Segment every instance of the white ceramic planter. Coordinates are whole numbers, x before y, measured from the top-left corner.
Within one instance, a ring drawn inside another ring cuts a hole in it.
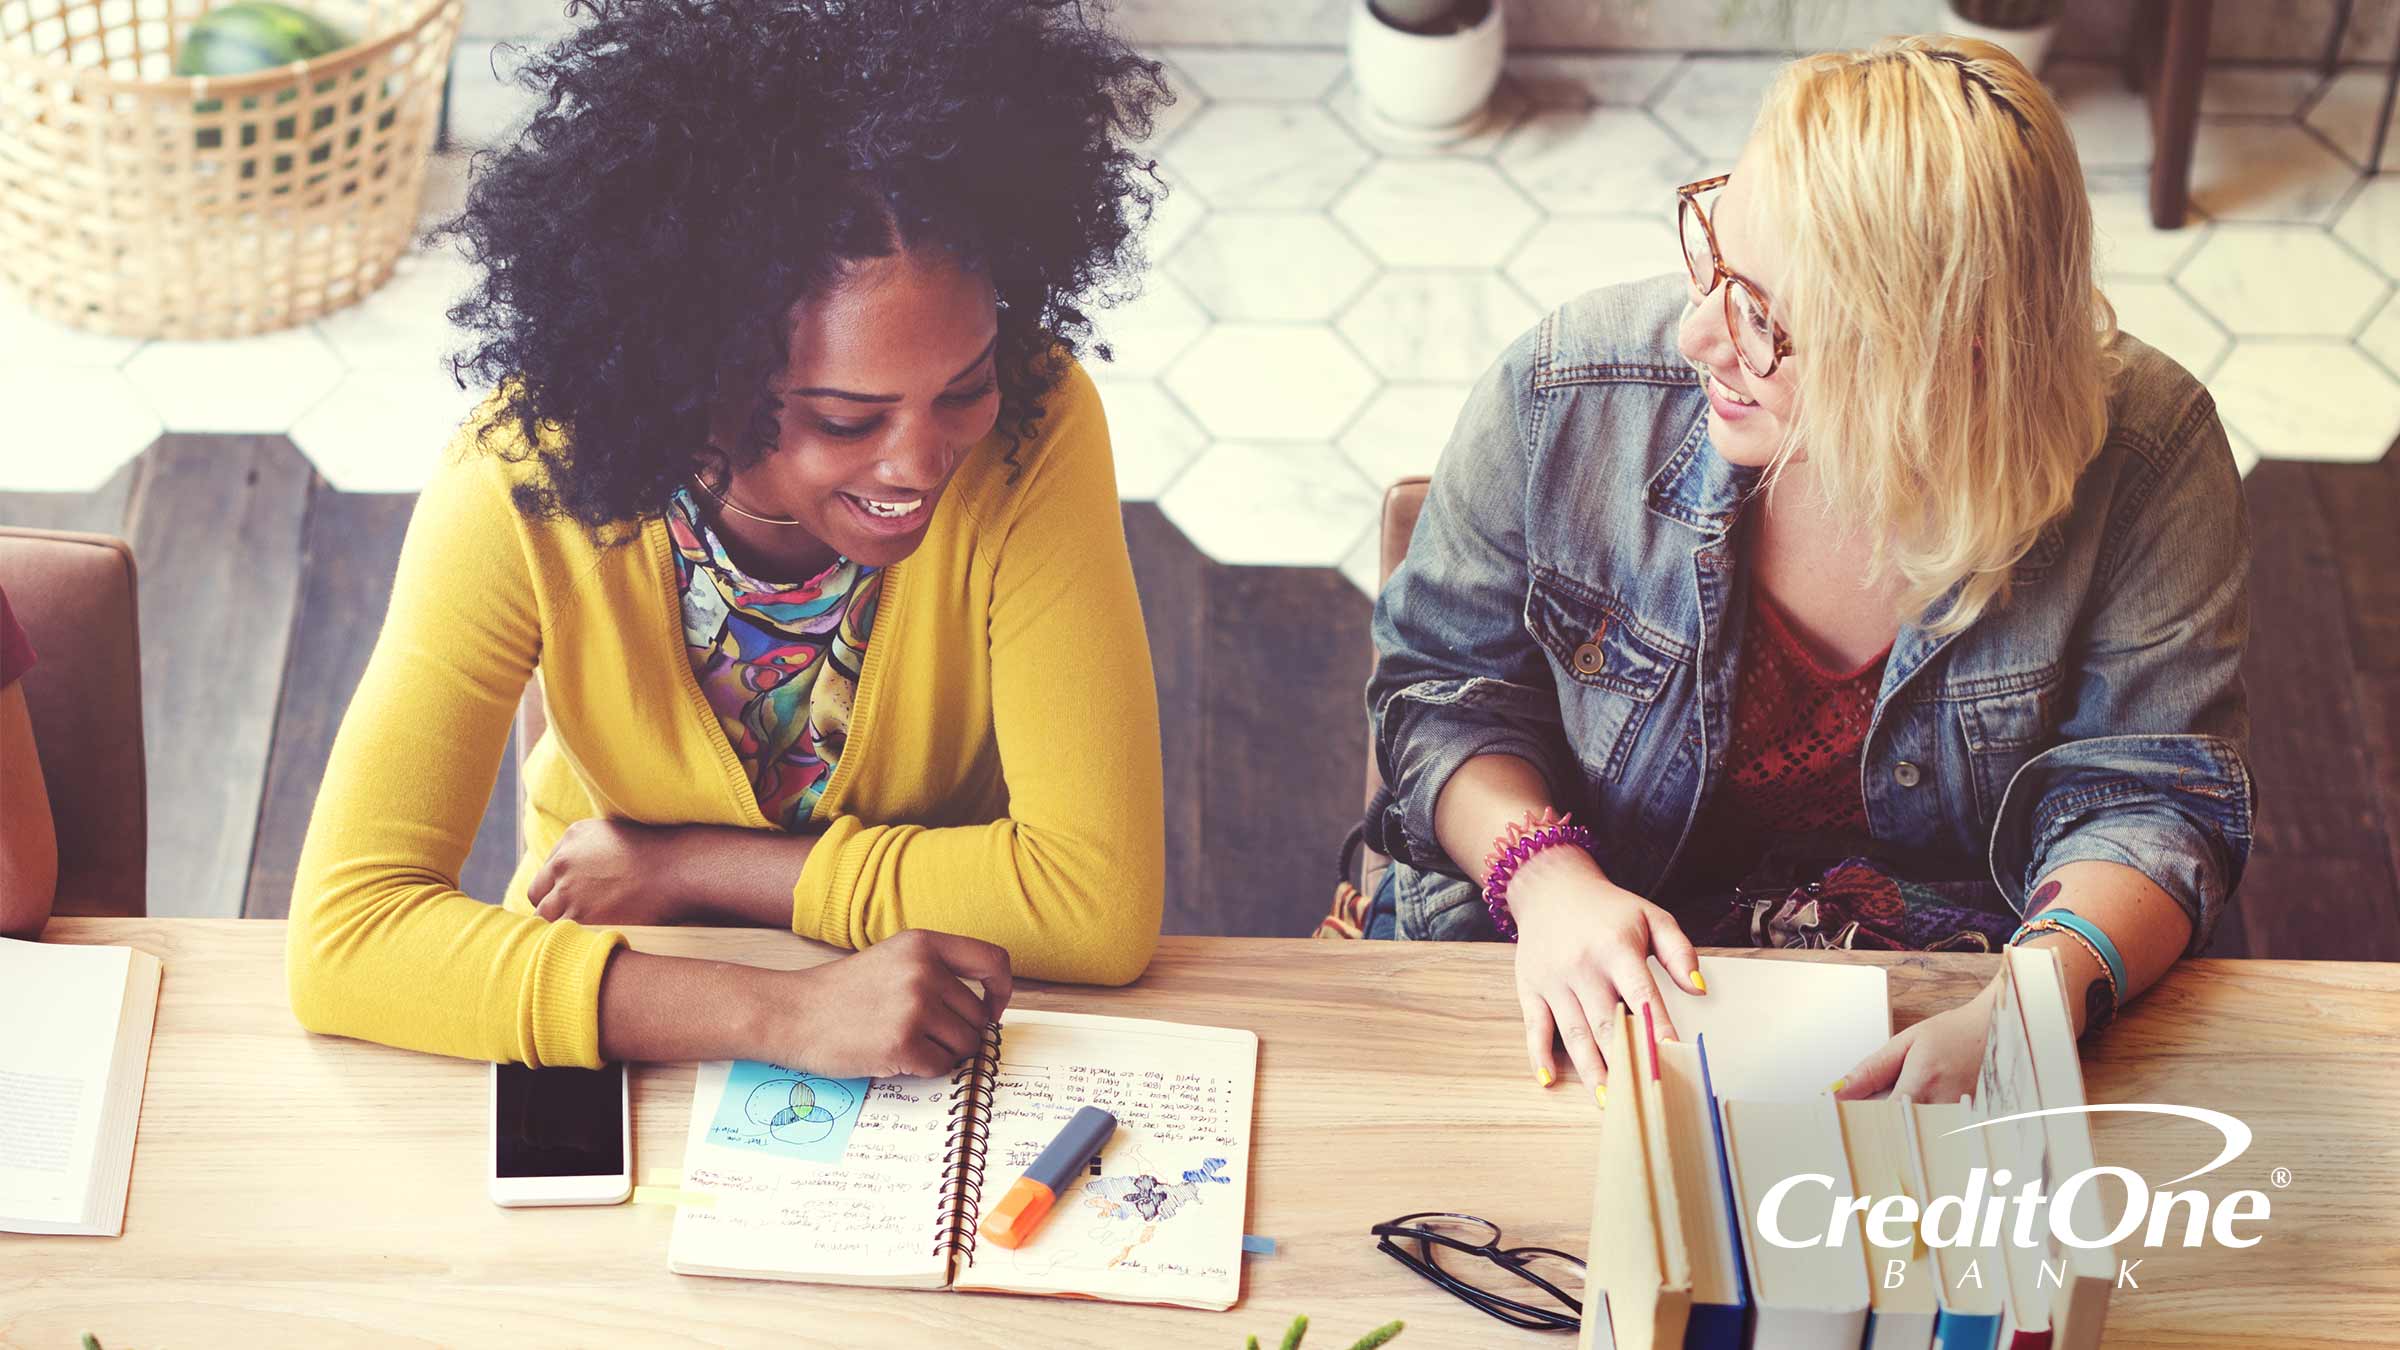
[[[2057,26],[2055,20],[2033,28],[2006,29],[1990,27],[1964,19],[1953,10],[1947,16],[1945,31],[1958,36],[1974,38],[1993,43],[2007,51],[2032,73],[2039,76]]]
[[[1505,19],[1499,0],[1494,0],[1482,22],[1470,30],[1429,37],[1385,25],[1371,10],[1367,0],[1354,0],[1349,37],[1349,60],[1362,107],[1377,130],[1403,141],[1436,145],[1461,139],[1475,131],[1501,72],[1505,50]]]

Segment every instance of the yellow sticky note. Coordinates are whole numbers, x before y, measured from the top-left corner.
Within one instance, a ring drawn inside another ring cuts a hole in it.
[[[684,1208],[713,1208],[714,1196],[704,1192],[691,1192],[668,1186],[652,1185],[641,1185],[634,1188],[631,1198],[633,1204],[658,1204]]]

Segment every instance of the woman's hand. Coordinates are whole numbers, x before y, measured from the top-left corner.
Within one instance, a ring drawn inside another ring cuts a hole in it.
[[[1508,899],[1519,930],[1514,967],[1534,1077],[1546,1088],[1556,1079],[1552,1038],[1562,1040],[1579,1075],[1605,1103],[1603,1086],[1611,1069],[1601,1048],[1620,1001],[1635,1018],[1645,1005],[1651,1007],[1654,1031],[1664,1040],[1676,1034],[1646,963],[1653,950],[1686,992],[1702,995],[1695,950],[1674,919],[1660,907],[1607,881],[1589,857],[1578,850],[1554,847],[1532,855],[1509,882]]]
[[[977,939],[925,930],[905,930],[856,954],[804,971],[774,973],[788,985],[772,999],[761,1047],[767,1057],[830,1076],[940,1076],[979,1050],[987,1024],[1000,1018],[1013,992],[1007,951]],[[983,985],[980,996],[964,982],[970,978]]]
[[[1864,1059],[1831,1089],[1836,1099],[1849,1100],[1870,1097],[1887,1091],[1925,1102],[1952,1102],[1974,1093],[1978,1081],[1992,1007],[1993,992],[1987,987],[1985,992],[1956,1007],[1917,1022],[1892,1037],[1884,1046]]]
[[[662,925],[684,921],[685,908],[666,856],[677,830],[617,820],[593,818],[573,822],[528,884],[527,897],[544,920],[572,919],[585,925]]]

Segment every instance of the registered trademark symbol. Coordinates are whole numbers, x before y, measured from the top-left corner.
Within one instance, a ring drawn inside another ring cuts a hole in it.
[[[2271,1181],[2274,1187],[2278,1189],[2288,1188],[2292,1181],[2292,1174],[2289,1168],[2283,1167],[2276,1167],[2271,1174]]]

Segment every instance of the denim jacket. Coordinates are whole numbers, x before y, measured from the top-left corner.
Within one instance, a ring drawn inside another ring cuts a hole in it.
[[[1731,530],[1758,473],[1722,460],[1708,439],[1706,396],[1675,342],[1687,286],[1675,275],[1598,290],[1569,303],[1515,342],[1473,390],[1443,455],[1406,559],[1382,592],[1373,619],[1379,664],[1367,692],[1378,760],[1390,792],[1367,822],[1367,839],[1394,858],[1400,934],[1438,939],[1494,936],[1478,894],[1435,839],[1435,802],[1454,771],[1474,755],[1510,753],[1538,767],[1557,806],[1591,828],[1611,880],[1647,896],[1674,884],[1696,819],[1722,776],[1748,606]],[[2043,875],[2070,861],[2099,858],[2137,868],[2192,917],[2191,953],[2203,949],[2247,859],[2253,806],[2240,661],[2247,630],[2248,533],[2238,475],[2210,395],[2181,367],[2137,340],[2119,338],[2124,369],[2110,396],[2106,443],[2079,480],[2072,507],[2016,564],[2009,600],[1949,637],[1903,625],[1888,658],[1862,755],[1861,786],[1871,835],[1915,876],[1990,877],[2014,910]]]

